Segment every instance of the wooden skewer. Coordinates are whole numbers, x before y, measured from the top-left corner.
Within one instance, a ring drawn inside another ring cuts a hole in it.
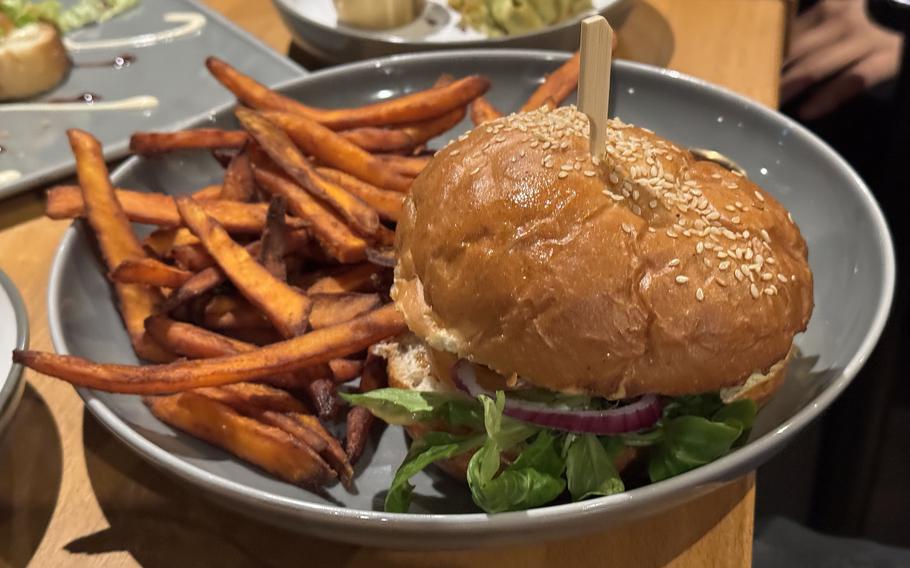
[[[598,158],[604,150],[608,116],[613,31],[606,19],[602,16],[591,16],[581,21],[580,72],[578,90],[579,110],[588,116],[590,125],[590,154]]]

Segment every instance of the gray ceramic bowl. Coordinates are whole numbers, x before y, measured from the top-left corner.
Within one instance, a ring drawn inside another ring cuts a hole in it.
[[[336,23],[332,0],[272,0],[294,39],[307,53],[326,63],[336,64],[395,54],[445,49],[490,48],[530,48],[575,51],[579,45],[581,19],[594,13],[606,16],[614,27],[620,26],[627,16],[635,0],[593,0],[593,10],[550,26],[525,34],[494,38],[479,38],[457,32],[457,13],[446,7],[447,0],[438,0],[426,3],[427,7],[417,22],[400,29],[375,31],[360,29]],[[438,34],[439,28],[448,29],[450,33]]]
[[[804,356],[794,364],[787,384],[761,413],[748,444],[727,457],[676,478],[606,498],[492,516],[477,513],[465,488],[431,471],[416,477],[415,514],[387,514],[378,510],[389,483],[406,450],[405,436],[397,426],[384,429],[358,465],[356,495],[334,486],[319,495],[279,481],[217,449],[167,427],[152,417],[137,397],[82,390],[88,408],[107,427],[147,460],[212,494],[220,502],[275,523],[326,538],[387,547],[474,547],[564,536],[608,527],[653,514],[702,494],[761,465],[830,404],[847,385],[867,359],[880,334],[892,301],[895,269],[891,240],[882,215],[867,188],[841,158],[804,128],[777,113],[730,92],[670,71],[619,61],[614,65],[612,102],[615,114],[687,145],[718,149],[738,162],[788,207],[808,241],[815,282],[816,306],[808,331],[797,340]],[[493,81],[490,100],[501,109],[516,109],[545,74],[565,59],[566,54],[532,51],[488,50],[419,54],[371,61],[331,69],[285,84],[283,91],[313,104],[331,106],[359,104],[430,86],[439,73],[488,75]],[[48,300],[53,341],[58,351],[105,361],[137,363],[110,296],[111,291],[84,225],[77,223],[67,232],[54,261]],[[206,153],[180,153],[157,159],[132,159],[113,175],[117,185],[179,194],[212,183],[221,170]],[[213,113],[217,125],[236,126],[227,107]],[[468,128],[465,122],[453,134]]]
[[[28,315],[22,298],[11,279],[0,269],[0,350],[5,353],[13,349],[25,349],[28,345],[29,336]],[[23,393],[25,383],[22,379],[22,366],[12,362],[11,358],[7,357],[0,361],[0,432],[2,432],[12,417]]]

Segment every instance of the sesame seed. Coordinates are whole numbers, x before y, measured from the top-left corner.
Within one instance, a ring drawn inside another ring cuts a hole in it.
[[[559,179],[563,179],[567,177],[568,177],[568,173],[565,171],[561,171],[559,172],[558,172],[557,176]]]
[[[742,272],[738,267],[736,270],[735,268],[734,274],[737,279],[737,280],[741,281],[745,278]]]
[[[750,286],[750,292],[753,298],[757,299],[760,295],[760,292],[757,286],[753,283]]]
[[[764,287],[763,293],[769,296],[775,295],[774,294],[775,292],[769,287],[765,288]]]
[[[740,216],[733,216],[731,220],[733,224],[738,224],[742,221],[741,220]]]
[[[793,274],[790,279],[793,283],[794,282],[796,281],[796,276],[797,275]]]
[[[751,237],[751,234],[749,230],[745,230],[742,234],[743,238],[748,239]]]
[[[596,175],[596,172],[595,172],[591,170],[585,170],[583,173],[584,176],[588,177],[592,177]]]
[[[726,281],[720,278],[715,278],[714,281],[719,285],[722,287],[726,287],[727,285]]]
[[[752,249],[751,248],[747,248],[744,255],[746,260],[750,260],[753,258],[754,254]]]
[[[716,255],[718,258],[723,259],[727,257],[728,255],[728,253],[722,250],[721,250],[717,252]]]
[[[472,175],[473,175],[477,174],[480,170],[481,169],[479,165],[478,167],[474,168],[470,173]]]
[[[718,266],[719,269],[723,271],[728,269],[730,265],[729,261],[723,260],[725,261],[720,262]]]
[[[673,258],[668,262],[668,266],[673,267],[677,266],[681,263],[679,258]]]
[[[642,212],[641,208],[637,205],[633,204],[631,207],[633,213],[636,215],[640,216]]]
[[[459,149],[455,149],[450,152],[450,155],[455,156],[457,156],[460,152],[460,150]]]
[[[680,284],[684,284],[688,282],[688,277],[682,275],[678,275],[677,277],[676,275],[675,281]]]
[[[711,221],[715,221],[719,219],[720,215],[717,211],[714,211],[707,215],[707,219]]]
[[[777,294],[778,292],[778,290],[776,286],[772,284],[767,288],[771,290],[773,294]]]
[[[770,273],[766,272],[761,275],[761,279],[764,281],[770,281],[773,277],[774,276]]]
[[[734,212],[736,211],[736,208],[733,206],[728,204],[728,205],[724,206],[727,211]]]
[[[649,206],[651,209],[655,209],[656,208],[658,204],[656,200],[652,200],[649,202]]]
[[[710,258],[706,257],[702,259],[704,263],[707,267],[713,267],[713,262]]]
[[[777,278],[780,282],[785,283],[787,282],[787,279],[785,275],[778,273],[777,276]]]
[[[631,233],[633,229],[632,226],[626,223],[622,223],[621,227],[623,231],[627,233]]]
[[[671,238],[677,238],[678,236],[676,233],[669,229],[667,230],[666,231],[666,235]]]
[[[762,238],[765,242],[770,244],[771,240],[769,235],[766,229],[761,229],[760,232]]]
[[[698,241],[696,245],[696,253],[701,255],[704,251],[704,244],[702,241]]]
[[[756,190],[755,189],[754,194],[759,201],[763,202],[766,200],[758,190]]]
[[[703,301],[704,299],[704,293],[702,288],[697,288],[696,293],[696,297],[698,301]]]

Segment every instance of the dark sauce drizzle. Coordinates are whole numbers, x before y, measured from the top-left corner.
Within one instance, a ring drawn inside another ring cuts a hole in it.
[[[96,61],[84,61],[74,62],[74,67],[81,68],[112,68],[118,70],[128,67],[137,60],[136,55],[125,53],[116,56],[111,59]]]
[[[79,102],[87,104],[92,104],[103,99],[101,96],[95,93],[89,92],[84,92],[80,94],[72,97],[57,97],[45,100],[46,103],[68,103]]]

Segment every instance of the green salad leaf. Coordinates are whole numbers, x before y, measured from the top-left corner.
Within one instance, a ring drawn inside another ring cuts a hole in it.
[[[362,406],[368,409],[376,416],[389,424],[400,425],[438,421],[454,426],[469,426],[480,430],[483,426],[483,409],[480,401],[471,398],[459,392],[428,392],[391,388],[383,388],[361,394],[349,393],[339,393],[342,398],[352,405]]]
[[[8,17],[14,27],[18,28],[41,21],[49,22],[55,25],[63,32],[72,31],[89,25],[106,21],[138,5],[141,0],[80,0],[70,7],[63,9],[59,0],[44,0],[35,2],[27,0],[0,0],[0,13]]]
[[[459,428],[470,433],[463,435],[432,431],[412,444],[407,457],[396,473],[385,502],[386,511],[406,512],[410,504],[413,487],[408,480],[433,462],[475,451],[469,462],[467,479],[475,504],[488,513],[527,509],[543,505],[555,499],[567,490],[573,500],[616,494],[625,490],[625,484],[616,469],[614,460],[629,447],[642,448],[648,461],[648,473],[652,482],[672,477],[718,459],[746,440],[758,409],[753,401],[739,401],[725,405],[717,394],[677,397],[665,405],[660,419],[650,430],[613,436],[568,433],[539,427],[503,415],[506,395],[497,391],[495,400],[483,394],[475,400],[459,392],[423,392],[387,388],[360,394],[341,394],[349,403],[366,407],[375,415],[392,424],[425,424]],[[549,399],[553,405],[590,407],[611,402],[548,395],[533,390],[527,398]]]
[[[587,434],[576,437],[569,447],[566,458],[566,475],[569,492],[575,502],[589,497],[610,495],[624,491],[624,484],[615,468],[612,458],[598,437],[592,434]]]
[[[404,462],[399,466],[386,497],[384,504],[385,512],[408,512],[414,487],[408,482],[412,477],[434,462],[462,454],[477,448],[484,442],[485,436],[481,434],[469,436],[458,436],[442,432],[429,432],[413,443]]]
[[[505,399],[504,393],[498,391],[495,401],[484,395],[479,397],[484,406],[484,419],[487,438],[482,447],[474,454],[468,466],[467,479],[475,503],[488,513],[527,509],[542,505],[558,497],[565,489],[565,481],[562,477],[564,464],[557,450],[556,440],[551,433],[502,416]],[[515,447],[536,434],[534,442],[524,448],[514,462],[499,474],[502,464],[502,453]]]

